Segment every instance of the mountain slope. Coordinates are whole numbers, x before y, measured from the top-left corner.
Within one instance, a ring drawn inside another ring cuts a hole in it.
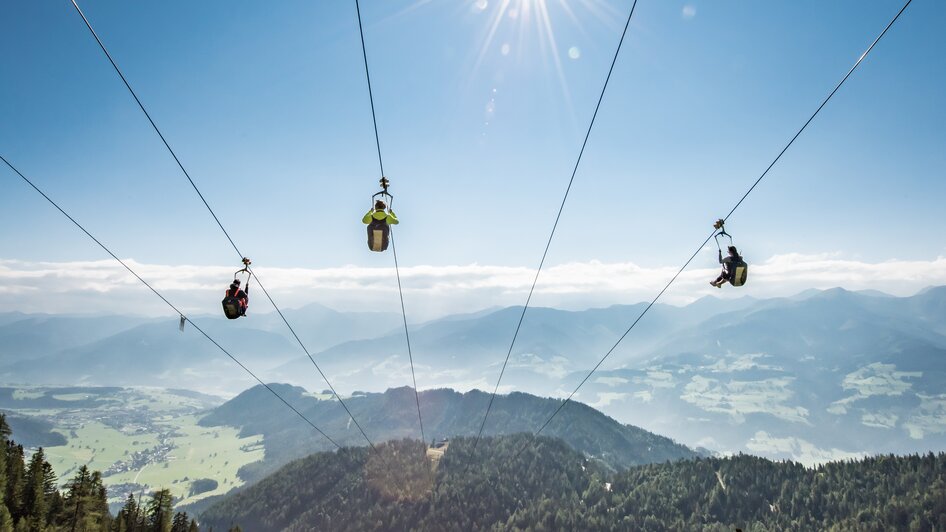
[[[398,328],[401,324],[401,315],[396,313],[382,312],[341,312],[313,302],[298,309],[286,309],[282,312],[311,352],[320,351],[343,342],[377,337]],[[285,335],[288,339],[290,334],[283,321],[275,312],[259,313],[260,308],[264,308],[269,305],[257,294],[254,303],[255,312],[245,320],[238,320],[242,326]]]
[[[520,435],[486,438],[471,459],[471,439],[454,440],[434,471],[429,470],[422,443],[414,441],[388,442],[375,450],[346,448],[334,453],[320,453],[292,463],[261,482],[212,506],[201,515],[201,524],[221,529],[237,524],[248,530],[683,530],[751,530],[904,529],[929,530],[946,524],[946,455],[881,457],[858,462],[833,463],[813,471],[791,462],[774,462],[750,456],[678,461],[639,467],[611,476],[558,440]]]
[[[426,447],[418,441],[402,440],[379,445],[377,452],[364,448],[346,448],[334,453],[319,453],[288,465],[271,477],[213,506],[201,515],[201,524],[219,528],[235,523],[248,530],[409,530],[479,530],[504,520],[526,496],[556,500],[584,490],[597,468],[561,442],[546,437],[535,441],[524,435],[482,440],[477,456],[470,462],[463,460],[472,451],[471,440],[461,439],[452,443],[435,474],[430,472],[424,455]],[[516,451],[532,444],[536,449],[517,455]],[[513,477],[509,472],[526,473]],[[545,467],[536,467],[537,460]]]
[[[41,420],[29,417],[21,416],[8,412],[0,411],[4,415],[9,427],[17,436],[17,442],[22,445],[28,448],[35,447],[48,447],[66,444],[67,440],[62,434],[54,431],[54,427],[51,423]]]
[[[40,315],[17,315],[11,312],[9,322],[0,321],[0,359],[7,363],[46,356],[60,351],[100,340],[147,322],[156,320],[146,318],[113,316],[99,317],[71,317]]]

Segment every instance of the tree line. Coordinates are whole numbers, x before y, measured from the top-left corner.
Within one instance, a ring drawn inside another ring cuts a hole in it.
[[[424,443],[408,440],[389,442],[371,448],[346,448],[334,453],[320,453],[289,464],[275,474],[209,508],[201,515],[202,525],[224,528],[236,522],[248,530],[434,530],[599,531],[660,530],[757,531],[770,530],[905,530],[929,532],[946,530],[946,454],[883,456],[825,464],[812,469],[791,461],[774,461],[748,455],[683,460],[640,466],[618,473],[574,450],[560,440],[523,435],[483,438],[474,455],[470,438],[454,439],[435,471],[429,468]]]

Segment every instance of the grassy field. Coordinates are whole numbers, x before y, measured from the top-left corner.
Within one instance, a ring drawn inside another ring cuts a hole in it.
[[[197,425],[198,417],[185,415],[167,424],[183,435],[171,438],[175,447],[163,462],[150,463],[140,468],[108,477],[107,481],[111,483],[143,485],[147,488],[169,488],[175,497],[181,499],[177,504],[189,504],[210,496],[222,494],[244,483],[236,476],[239,468],[249,463],[263,459],[264,455],[261,437],[255,436],[239,438],[237,429],[226,427],[205,428]],[[189,492],[194,481],[200,479],[212,479],[218,482],[217,489],[189,496]]]
[[[158,443],[154,434],[124,434],[99,422],[91,422],[80,427],[67,430],[57,429],[69,440],[65,446],[52,447],[45,449],[50,463],[63,483],[73,475],[78,467],[84,464],[93,470],[103,471],[116,462],[128,459],[129,455],[135,451],[143,451],[152,447]]]
[[[178,504],[190,504],[204,498],[225,493],[243,483],[236,474],[243,465],[264,459],[263,439],[258,436],[239,438],[237,429],[226,427],[204,428],[197,424],[203,412],[223,401],[219,399],[175,393],[171,391],[151,388],[72,392],[63,389],[61,394],[54,388],[24,388],[13,392],[14,408],[5,408],[21,415],[49,421],[67,440],[67,444],[44,449],[61,483],[65,484],[82,464],[103,473],[106,486],[110,487],[109,503],[120,504],[129,493],[166,488],[171,490]],[[199,493],[190,494],[195,481],[202,480],[206,490],[214,485],[206,479],[217,482],[216,488]],[[55,408],[39,401],[49,399],[61,401]]]

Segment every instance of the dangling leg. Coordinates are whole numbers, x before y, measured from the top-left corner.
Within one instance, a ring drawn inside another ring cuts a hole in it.
[[[723,283],[727,281],[727,275],[725,271],[725,269],[715,280],[710,282],[710,284],[718,288],[720,288]]]

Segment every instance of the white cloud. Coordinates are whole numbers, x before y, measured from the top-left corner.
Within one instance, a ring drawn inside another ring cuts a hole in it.
[[[781,371],[782,367],[759,363],[758,359],[768,358],[767,355],[760,353],[736,355],[730,354],[724,355],[713,364],[705,368],[715,373],[728,373],[753,370],[766,370]]]
[[[921,401],[921,405],[911,417],[903,426],[907,431],[910,437],[914,439],[922,439],[928,434],[941,434],[946,433],[946,394],[932,396],[917,394]]]
[[[633,381],[638,384],[644,384],[648,385],[652,388],[672,388],[676,386],[676,383],[671,373],[657,369],[648,369],[645,377],[634,377]]]
[[[922,378],[922,372],[906,372],[896,371],[895,364],[872,363],[846,375],[842,382],[842,388],[846,390],[853,390],[855,394],[834,402],[828,407],[827,412],[837,415],[845,415],[855,402],[875,396],[899,396],[910,390],[912,385],[904,379],[909,378]],[[871,425],[871,422],[864,421],[865,424]]]
[[[620,401],[626,398],[630,394],[618,392],[599,392],[597,401],[589,404],[591,406],[598,409],[605,407],[616,401]]]
[[[524,353],[510,360],[510,368],[522,368],[529,369],[536,373],[555,379],[561,379],[568,374],[569,370],[570,362],[568,358],[561,356],[554,356],[547,360],[538,355],[529,353]]]
[[[781,454],[810,467],[832,461],[860,458],[866,453],[850,452],[835,448],[829,449],[818,448],[812,443],[802,439],[793,437],[779,438],[759,430],[746,444],[746,448],[750,451],[763,454]]]
[[[858,398],[865,398],[877,395],[892,396],[899,396],[911,388],[911,384],[904,378],[922,378],[922,372],[897,372],[895,364],[885,364],[877,362],[859,369],[845,376],[841,386],[846,390],[856,390]]]
[[[695,17],[696,13],[696,7],[691,4],[686,4],[682,9],[682,17],[685,19],[691,19]]]
[[[633,397],[638,400],[642,402],[647,403],[651,402],[653,398],[652,392],[648,391],[638,391],[633,393]]]
[[[621,377],[597,377],[594,382],[599,384],[603,384],[610,387],[614,387],[629,382],[629,380]]]
[[[853,290],[872,288],[896,295],[909,295],[929,285],[946,285],[946,259],[868,263],[842,259],[833,255],[785,254],[750,266],[750,281],[745,287],[719,290],[707,285],[716,274],[716,267],[685,271],[660,301],[672,304],[686,304],[708,294],[724,297],[752,296],[760,298],[791,295],[809,288],[825,289],[839,286]],[[5,303],[4,309],[31,312],[104,312],[167,315],[167,307],[118,264],[111,260],[76,262],[30,262],[18,260],[0,260],[0,293]],[[490,307],[522,304],[534,276],[534,268],[472,264],[445,266],[418,265],[400,269],[410,316],[417,320]],[[640,302],[651,299],[676,272],[676,266],[645,268],[632,263],[606,263],[594,261],[550,266],[542,271],[533,301],[534,305],[573,309]],[[343,310],[363,310],[400,311],[393,268],[340,267],[319,269],[257,267],[257,271],[271,294],[283,307],[296,307],[315,302]],[[218,313],[219,300],[233,273],[232,266],[212,266],[143,264],[127,258],[128,265],[187,313]],[[252,293],[254,309],[260,309],[261,295]],[[706,262],[715,261],[714,250],[706,249]]]
[[[726,382],[694,375],[691,380],[685,387],[681,399],[706,411],[728,414],[735,423],[740,424],[745,421],[745,416],[751,414],[768,414],[787,421],[807,424],[808,411],[805,407],[785,405],[794,395],[790,388],[794,378],[786,377],[766,379],[758,381],[739,381],[733,380]]]
[[[373,365],[361,366],[346,372],[339,372],[328,376],[339,390],[345,386],[364,391],[380,392],[391,387],[410,385],[413,379],[410,363],[406,356],[392,355]],[[419,390],[448,388],[461,392],[465,392],[475,389],[483,390],[492,388],[495,382],[490,383],[486,377],[471,369],[442,369],[415,361],[414,372],[418,378],[417,385]],[[306,382],[283,375],[279,377],[298,385],[307,386]],[[505,384],[499,387],[498,393],[508,393],[514,390],[514,386]],[[366,376],[371,380],[365,381]]]
[[[701,447],[707,449],[714,449],[719,448],[720,444],[714,437],[708,436],[700,439],[693,443],[697,447]]]
[[[895,428],[898,419],[898,415],[892,412],[864,412],[861,417],[861,421],[865,426],[877,428],[891,429]]]

